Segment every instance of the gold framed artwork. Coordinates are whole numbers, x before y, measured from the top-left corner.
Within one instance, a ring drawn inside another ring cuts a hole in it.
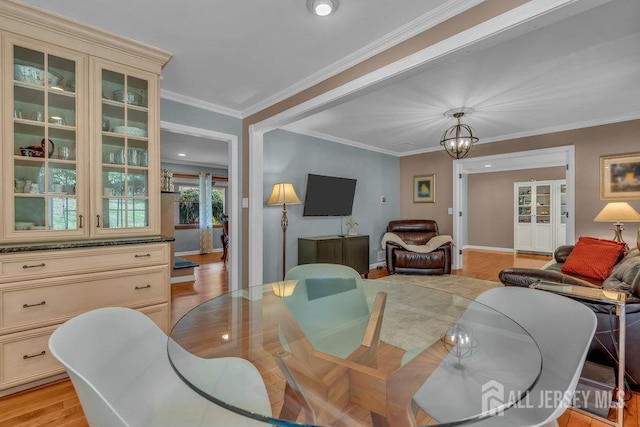
[[[600,156],[600,198],[603,200],[625,200],[640,199],[640,153],[604,156]]]
[[[430,174],[428,175],[424,175],[414,176],[413,181],[413,199],[414,203],[435,203],[435,174]]]

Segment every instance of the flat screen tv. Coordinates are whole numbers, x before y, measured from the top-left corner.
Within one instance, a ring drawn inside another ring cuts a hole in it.
[[[307,183],[303,216],[351,216],[356,184],[356,179],[309,174]]]

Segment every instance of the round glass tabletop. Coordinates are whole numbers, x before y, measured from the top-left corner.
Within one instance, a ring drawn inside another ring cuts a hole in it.
[[[309,278],[271,283],[225,294],[207,301],[191,310],[175,324],[168,341],[168,354],[175,371],[192,388],[207,399],[247,417],[282,426],[299,425],[458,425],[494,415],[519,402],[535,384],[541,371],[542,358],[537,344],[524,329],[509,317],[475,301],[439,290],[406,284],[348,278]]]

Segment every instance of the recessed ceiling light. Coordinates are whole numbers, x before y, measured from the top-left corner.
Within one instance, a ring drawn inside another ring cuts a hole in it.
[[[178,153],[178,156],[181,157],[186,157],[186,154],[184,153]]]
[[[326,16],[333,13],[337,10],[338,6],[338,0],[307,0],[306,4],[308,9],[313,13],[318,16]]]
[[[489,168],[493,166],[490,164],[485,164],[484,166],[485,168]]]

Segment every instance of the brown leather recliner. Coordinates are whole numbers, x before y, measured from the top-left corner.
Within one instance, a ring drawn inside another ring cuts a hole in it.
[[[385,246],[387,270],[389,274],[451,274],[451,256],[452,244],[448,243],[440,246],[431,252],[426,253],[410,251],[393,242],[386,242]],[[437,222],[432,220],[399,220],[388,223],[387,231],[397,235],[407,244],[423,245],[439,234]]]

